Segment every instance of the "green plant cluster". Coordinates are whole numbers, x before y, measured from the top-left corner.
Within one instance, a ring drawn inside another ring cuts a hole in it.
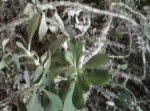
[[[81,67],[78,66],[80,65],[79,61],[81,57],[84,52],[82,50],[84,45],[82,41],[78,41],[75,39],[69,39],[66,36],[59,38],[54,41],[50,44],[49,48],[46,52],[44,61],[39,61],[39,58],[35,51],[33,52],[26,48],[22,42],[16,40],[16,48],[20,51],[11,53],[5,51],[5,46],[9,43],[9,39],[3,40],[1,45],[2,47],[2,51],[4,55],[0,63],[0,69],[7,67],[15,67],[15,71],[19,76],[20,69],[21,71],[21,66],[28,62],[36,67],[34,72],[33,70],[33,77],[31,77],[31,74],[28,69],[23,71],[23,76],[27,86],[20,91],[19,94],[13,95],[17,97],[14,102],[18,107],[20,111],[40,111],[41,107],[46,111],[61,111],[59,110],[68,111],[73,111],[76,109],[82,109],[85,105],[85,101],[84,94],[90,90],[91,85],[97,86],[101,86],[106,85],[109,81],[109,75],[106,70],[102,69],[101,65],[105,64],[108,58],[105,53],[101,53],[94,56],[85,64]],[[33,17],[30,22],[27,29],[29,40],[29,47],[31,47],[31,42],[35,32],[37,29],[40,18],[39,14]],[[68,48],[64,51],[58,50],[61,46],[67,39]],[[57,91],[53,85],[58,84],[63,85]],[[57,77],[60,76],[63,78],[67,78],[66,80],[57,79]],[[21,58],[26,56],[27,60],[23,61]],[[22,97],[27,100],[24,102]],[[55,82],[56,78],[59,82]]]
[[[14,91],[13,94],[0,102],[0,110],[7,105],[15,105],[19,111],[72,111],[81,110],[85,108],[88,97],[87,95],[91,90],[92,87],[101,88],[105,90],[106,94],[100,93],[109,101],[105,101],[108,107],[112,107],[113,110],[126,111],[144,111],[145,106],[149,108],[149,100],[150,98],[146,84],[149,84],[149,78],[147,66],[147,56],[150,52],[149,41],[149,15],[145,16],[133,10],[127,5],[120,3],[120,5],[117,0],[116,7],[117,12],[115,16],[119,17],[119,13],[121,13],[127,9],[133,13],[133,16],[137,14],[142,18],[139,22],[144,26],[136,26],[132,28],[127,25],[122,27],[123,22],[119,21],[115,18],[112,25],[115,28],[108,31],[108,45],[110,45],[109,56],[105,53],[99,53],[93,56],[85,63],[83,61],[85,54],[85,47],[87,44],[82,40],[74,39],[78,37],[70,37],[67,33],[62,18],[58,15],[57,9],[53,9],[52,5],[45,5],[45,9],[40,5],[31,4],[29,3],[24,13],[29,16],[29,22],[27,26],[27,40],[19,39],[12,40],[10,37],[4,37],[0,39],[0,70],[5,72],[5,81],[6,87],[10,86],[17,86],[17,91]],[[137,52],[133,47],[136,42],[138,43],[140,52],[142,55],[140,62],[144,59],[142,64],[144,68],[143,74],[137,73],[133,66],[137,66],[138,61],[132,62],[132,54],[136,56]],[[34,42],[37,35],[40,42],[48,39],[51,41],[47,47],[46,51],[41,55],[33,49]],[[79,29],[84,30],[82,34],[89,33],[91,23],[89,26],[83,27],[78,26]],[[50,33],[56,37],[54,41],[53,38],[46,38],[46,35]],[[52,17],[47,17],[49,9],[54,12]],[[138,93],[132,82],[141,88]],[[139,92],[143,87],[143,94],[138,100]],[[122,52],[127,52],[126,49],[130,49],[128,55],[123,56]],[[23,83],[20,83],[20,74]],[[137,41],[134,41],[134,36],[136,36]],[[0,95],[1,93],[1,89],[5,86],[0,87]],[[112,53],[118,56],[111,56]],[[9,68],[12,72],[7,72]],[[106,62],[109,67],[105,66]],[[13,48],[9,45],[13,44]],[[12,92],[8,91],[8,95]],[[108,56],[110,60],[108,63]],[[137,76],[138,74],[144,76]],[[146,3],[150,3],[147,0]],[[111,15],[116,13],[110,14]]]

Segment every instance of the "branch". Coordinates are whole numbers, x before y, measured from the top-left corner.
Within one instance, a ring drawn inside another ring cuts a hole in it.
[[[142,14],[136,11],[135,11],[127,5],[123,3],[112,3],[113,6],[118,5],[125,7],[127,9],[134,14],[138,15],[140,17],[144,20],[146,20],[146,17]]]
[[[9,28],[13,28],[18,25],[23,23],[29,20],[29,18],[28,17],[24,17],[24,18],[17,19],[17,20],[7,24],[8,25],[4,25],[0,27],[0,32],[1,32]]]
[[[112,12],[108,11],[95,8],[93,8],[93,7],[78,3],[66,1],[61,1],[57,2],[52,2],[44,4],[37,5],[41,10],[45,10],[51,8],[52,9],[58,6],[70,6],[79,8],[84,10],[85,11],[92,12],[96,14],[100,14],[101,15],[102,14],[114,17],[117,17],[127,21],[130,23],[131,23],[135,26],[138,26],[139,28],[139,26],[132,18],[125,16],[121,14],[119,14]]]

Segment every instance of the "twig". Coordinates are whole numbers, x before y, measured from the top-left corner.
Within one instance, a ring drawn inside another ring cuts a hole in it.
[[[114,5],[112,6],[119,5],[124,7],[134,14],[138,15],[140,17],[144,20],[146,20],[146,17],[142,14],[136,11],[135,11],[127,5],[123,3],[114,3],[113,1],[112,5]]]
[[[124,16],[125,15],[119,14],[105,10],[97,9],[98,8],[93,8],[93,7],[78,3],[74,2],[64,1],[60,1],[58,2],[51,2],[46,4],[38,5],[37,5],[41,10],[45,10],[50,8],[54,8],[58,6],[70,6],[79,8],[89,12],[93,12],[94,13],[102,15],[100,14],[102,14],[114,17],[117,17],[125,20],[131,23],[135,26],[138,26],[139,28],[139,26],[132,18]]]
[[[118,43],[108,40],[107,41],[107,45],[113,46],[123,49],[125,49],[127,47],[123,44]]]
[[[4,25],[0,27],[0,32],[4,31],[5,30],[10,28],[14,28],[16,26],[25,22],[29,20],[29,18],[28,17],[24,17],[24,18],[17,19],[17,20],[7,24],[8,25]]]
[[[120,18],[126,20],[136,26],[139,26],[134,20],[130,18],[123,15],[108,11],[104,10],[97,9],[89,6],[73,2],[65,1],[61,1],[57,2],[51,2],[46,4],[40,5],[37,6],[42,10],[45,10],[52,7],[63,6],[71,6],[80,8],[86,11],[92,12],[98,14],[102,14],[111,16]],[[18,25],[25,22],[29,20],[29,19],[28,17],[24,17],[24,18],[19,19],[15,21],[13,21],[13,22],[6,25],[1,26],[0,28],[0,32],[1,32],[9,28],[14,27],[17,25]]]
[[[132,37],[130,29],[128,33],[129,33],[130,44],[129,42],[129,53],[127,55],[121,56],[110,55],[109,58],[116,58],[121,59],[129,57],[132,51],[131,52],[132,48]]]
[[[89,59],[100,52],[102,52],[102,48],[104,44],[104,40],[106,39],[106,35],[108,32],[110,28],[110,26],[112,22],[112,17],[109,17],[107,24],[102,30],[102,32],[99,38],[98,39],[98,40],[95,44],[97,45],[91,50],[93,51],[89,51],[86,55],[85,53],[85,56],[83,64],[86,64]]]
[[[137,29],[139,28],[133,28],[133,30],[135,33],[137,37],[138,41],[137,43],[138,43],[140,47],[139,47],[142,52],[142,55],[143,67],[144,72],[142,73],[144,73],[142,77],[143,81],[146,77],[146,54],[145,56],[146,52],[146,49],[147,51],[146,46],[146,41],[144,39],[144,35],[139,33],[141,32]],[[142,36],[139,36],[140,35]]]
[[[135,82],[141,84],[144,88],[146,93],[149,93],[149,91],[142,81],[142,78],[140,77],[135,76],[135,75],[130,73],[128,74],[127,74],[116,69],[113,69],[109,70],[109,73],[112,74],[112,78],[116,76],[124,77],[125,79],[134,81]]]

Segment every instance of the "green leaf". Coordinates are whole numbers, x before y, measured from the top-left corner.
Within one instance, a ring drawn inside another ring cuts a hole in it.
[[[28,86],[30,86],[30,81],[29,74],[27,70],[25,70],[24,73],[24,78]]]
[[[64,102],[65,99],[69,91],[71,82],[69,79],[66,83],[65,82],[62,88],[61,88],[59,92],[59,96],[60,96],[62,101]]]
[[[41,105],[40,101],[39,100],[39,96],[40,95],[36,94],[36,92],[34,92],[29,101],[27,109],[29,110],[27,111],[40,111]]]
[[[120,68],[123,70],[127,69],[128,65],[126,64],[122,64],[121,66],[120,64]]]
[[[2,43],[3,52],[5,55],[5,47],[9,41],[11,39],[8,38],[2,41]]]
[[[32,39],[38,27],[40,19],[40,14],[35,14],[37,15],[34,15],[32,19],[30,21],[27,28],[27,32],[29,39],[29,46],[28,47],[30,51],[31,43]]]
[[[90,69],[100,67],[100,65],[105,64],[107,62],[108,56],[104,53],[100,53],[102,54],[98,54],[92,57],[85,65],[86,68],[92,68]]]
[[[25,15],[29,16],[30,20],[36,13],[36,12],[33,7],[34,4],[28,3],[25,8],[23,12]]]
[[[72,98],[73,106],[74,104],[75,108],[79,110],[83,108],[84,106],[84,99],[81,88],[80,87],[78,82],[76,82],[74,89],[73,95]]]
[[[87,91],[89,90],[89,84],[88,80],[84,74],[80,73],[78,73],[78,78],[77,78],[79,83],[82,90]]]
[[[74,59],[73,55],[70,51],[66,51],[65,54],[65,59],[72,65],[74,65]]]
[[[125,110],[125,108],[129,107],[127,106],[129,105],[125,103],[125,102],[118,99],[115,99],[114,102],[115,106],[120,109]]]
[[[45,77],[41,80],[43,81],[39,84],[42,86],[46,86],[44,87],[48,86],[46,87],[52,86],[54,82],[47,77]]]
[[[50,44],[49,48],[52,54],[57,51],[57,49],[69,38],[65,36],[64,36],[62,37],[61,37],[54,41]]]
[[[51,109],[51,104],[49,103],[45,108],[44,106],[44,111],[54,111],[49,109]]]
[[[51,104],[49,99],[46,94],[42,94],[41,97],[41,102],[43,109],[43,111],[49,111]]]
[[[51,109],[53,109],[53,111],[57,111],[62,110],[63,104],[62,106],[62,102],[58,95],[55,94],[45,90],[44,91],[47,95],[51,102]]]
[[[119,98],[119,99],[123,100],[129,102],[127,103],[133,102],[133,99],[129,92],[123,89],[120,91]]]
[[[20,42],[16,42],[16,44],[17,46],[25,51],[26,51],[26,49],[22,43]]]
[[[27,111],[26,105],[21,101],[20,100],[19,98],[17,102],[18,102],[17,105],[18,103],[18,107],[19,111]]]
[[[116,3],[116,5],[114,7],[117,12],[117,13],[121,13],[123,9],[124,11],[125,7],[126,6],[121,5],[118,3]],[[129,2],[128,1],[128,3],[129,3]]]
[[[68,67],[68,69],[64,71],[65,75],[69,77],[70,77],[75,73],[76,73],[78,69],[76,67],[72,66]]]
[[[44,70],[43,66],[38,66],[35,71],[32,83],[35,83],[41,76]]]
[[[30,58],[32,56],[31,52],[27,50],[21,42],[16,42],[17,47],[20,48],[25,51],[25,52]]]
[[[51,71],[50,79],[53,80],[58,74],[62,73],[66,75],[67,77],[71,77],[76,71],[77,73],[77,69],[73,66],[69,66],[63,67],[64,66],[61,66],[57,67],[53,67],[50,69]]]
[[[96,69],[94,70],[87,75],[87,78],[90,83],[94,85],[101,86],[106,85],[109,81],[109,75],[107,71],[103,70],[100,70]]]
[[[2,60],[0,63],[0,70],[6,67],[7,66],[5,60]]]
[[[123,35],[127,33],[128,32],[119,31],[111,30],[113,31],[109,31],[109,37],[114,38],[118,37],[122,37]]]
[[[13,57],[14,62],[18,73],[19,73],[20,69],[20,64],[19,59],[17,54],[14,54]]]
[[[47,61],[45,62],[44,67],[45,67],[44,74],[48,72],[51,64],[51,53],[49,51]]]
[[[40,42],[44,37],[46,34],[48,30],[48,26],[46,22],[46,19],[45,14],[46,13],[42,12],[42,16],[41,21],[39,28],[39,29],[38,33]]]
[[[68,45],[69,49],[73,55],[75,59],[76,62],[77,60],[77,63],[82,52],[82,49],[83,45],[82,41],[78,41],[75,39],[71,39]]]
[[[50,68],[51,62],[51,54],[49,50],[48,55],[48,57],[44,65],[44,69],[45,68],[41,79],[39,83],[40,84],[41,84],[46,76],[46,75],[48,72]]]
[[[129,106],[135,102],[133,97],[131,95],[127,90],[123,89],[121,89],[119,93],[119,95],[117,99],[114,99],[114,102],[117,107],[124,110],[128,108],[129,108]],[[135,103],[135,104],[136,104],[137,103]]]
[[[66,64],[67,62],[64,57],[64,52],[55,52],[52,56],[52,62],[62,64]]]
[[[72,102],[72,97],[74,89],[75,88],[71,88],[71,89],[68,93],[66,98],[65,99],[63,107],[63,111],[75,111],[75,108]]]

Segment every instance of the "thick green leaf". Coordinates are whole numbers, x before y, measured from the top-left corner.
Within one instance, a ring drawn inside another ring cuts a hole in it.
[[[125,110],[128,106],[129,105],[125,103],[125,102],[118,99],[115,99],[114,102],[115,106],[120,109]]]
[[[89,90],[89,84],[88,80],[84,74],[80,73],[78,73],[78,78],[77,78],[80,86],[82,90],[87,91]]]
[[[74,89],[73,95],[72,98],[73,106],[74,104],[75,108],[79,110],[83,108],[84,106],[84,99],[83,94],[78,82],[76,82]]]
[[[66,59],[65,61],[64,52],[62,52],[58,51],[60,52],[55,52],[52,56],[52,61],[53,63],[66,64],[67,63]]]
[[[64,72],[66,76],[70,77],[77,72],[78,69],[76,67],[72,66],[70,66],[70,68],[69,66],[67,70],[64,71],[66,72]]]
[[[67,77],[71,77],[76,71],[77,73],[77,69],[73,66],[69,66],[63,67],[64,66],[61,66],[57,67],[53,67],[50,69],[51,71],[50,79],[53,80],[58,74],[62,73],[66,75]]]
[[[62,102],[58,95],[55,94],[51,92],[44,90],[44,91],[47,95],[51,102],[51,111],[53,108],[53,111],[57,111],[62,110],[63,104],[62,106]]]
[[[69,43],[69,49],[72,53],[74,57],[76,62],[78,62],[79,58],[81,54],[83,45],[82,41],[78,41],[75,39],[71,39]]]
[[[25,70],[24,73],[24,78],[28,86],[30,86],[30,81],[29,74],[27,70]]]
[[[56,40],[50,44],[49,48],[51,52],[52,53],[56,52],[56,50],[69,38],[65,36],[64,36],[62,37],[61,37]]]
[[[45,108],[44,106],[44,111],[49,111],[53,111],[49,109],[51,109],[51,103],[49,103]]]
[[[118,31],[112,30],[114,31],[109,31],[109,37],[114,38],[118,37],[122,37],[123,35],[127,33],[128,32]]]
[[[98,54],[92,57],[85,65],[86,68],[96,68],[101,66],[99,65],[105,64],[107,62],[108,56],[104,53],[100,53],[102,54]]]
[[[27,28],[27,32],[29,39],[29,44],[28,48],[30,49],[31,45],[31,42],[34,35],[38,27],[40,19],[40,14],[35,14],[37,15],[34,15],[32,19],[31,19]]]
[[[63,111],[75,111],[75,108],[72,102],[72,97],[74,89],[75,88],[71,88],[71,89],[68,93],[66,98],[65,99],[63,107]]]
[[[16,44],[17,46],[25,51],[26,51],[26,49],[22,43],[20,42],[16,42]]]
[[[54,82],[53,81],[48,78],[50,77],[45,77],[41,80],[43,81],[39,84],[42,86],[46,86],[44,87],[48,86],[46,87],[52,86]]]
[[[52,105],[50,105],[50,107],[49,111],[62,111],[60,110],[59,110],[55,107]]]
[[[32,3],[33,4],[29,3],[28,3],[25,8],[23,12],[25,15],[29,16],[30,20],[36,13],[36,12],[33,7],[34,4]]]
[[[70,71],[68,72],[69,69],[72,69],[73,66],[69,66],[63,67],[64,66],[60,66],[58,67],[53,67],[51,70],[51,72],[55,74],[64,73],[69,72],[67,73],[71,72],[73,71]]]
[[[38,93],[37,95],[35,91],[34,93],[31,97],[29,101],[27,109],[29,110],[27,111],[40,111],[41,105],[41,104],[39,100],[39,96]]]
[[[62,88],[61,88],[59,92],[59,96],[60,96],[62,101],[64,102],[65,99],[69,91],[71,82],[69,79],[66,83],[65,82]]]
[[[132,97],[129,92],[123,89],[120,91],[119,98],[120,99],[121,99],[129,103],[132,102],[133,102],[134,99]]]
[[[19,111],[27,111],[26,105],[21,101],[20,100],[19,98],[17,102],[19,103],[17,103],[18,105]]]
[[[43,66],[38,66],[35,71],[33,79],[33,81],[31,82],[35,83],[41,76],[44,70]]]
[[[0,70],[7,66],[5,60],[2,60],[0,63]]]
[[[49,99],[46,94],[42,94],[44,95],[41,95],[41,103],[44,110],[45,111],[49,111],[51,104]]]
[[[41,22],[39,28],[39,32],[38,33],[40,42],[42,39],[43,39],[46,34],[48,30],[48,26],[46,22],[45,12],[44,14],[42,11],[42,15]]]
[[[49,51],[47,61],[45,62],[44,67],[45,67],[44,74],[48,72],[51,64],[51,53]]]
[[[115,4],[117,5],[114,6],[114,8],[116,11],[116,13],[121,13],[124,9],[125,11],[125,6],[124,5],[120,5],[119,2]],[[130,3],[132,2],[127,2]]]
[[[59,66],[57,67],[56,65],[55,67],[51,67],[50,72],[51,70],[50,79],[51,80],[53,80],[58,74],[63,73],[69,68],[67,67],[65,67],[61,66],[63,67]]]
[[[17,54],[14,54],[13,57],[13,59],[18,73],[20,70],[20,64],[19,59]]]
[[[90,83],[94,85],[102,86],[107,84],[109,81],[109,75],[107,71],[103,70],[100,70],[96,69],[94,70],[87,75],[87,78]]]
[[[9,41],[11,39],[8,38],[2,41],[2,43],[3,52],[5,55],[5,47]]]
[[[120,68],[123,70],[127,69],[128,65],[126,64],[122,64],[121,66],[120,64]]]
[[[50,68],[51,62],[51,54],[49,50],[48,55],[48,57],[44,65],[44,69],[45,68],[41,79],[39,83],[40,85],[44,79]]]
[[[73,55],[70,51],[66,51],[65,54],[65,59],[72,65],[74,65],[74,59]]]
[[[119,108],[124,110],[128,108],[129,108],[130,105],[134,103],[134,99],[133,98],[130,94],[129,92],[124,89],[121,89],[119,94],[118,98],[114,100],[115,105]]]

